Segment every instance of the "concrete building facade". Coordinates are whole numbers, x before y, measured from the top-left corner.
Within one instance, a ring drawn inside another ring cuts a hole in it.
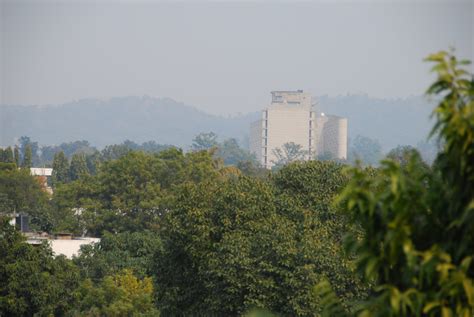
[[[261,119],[251,124],[250,139],[250,149],[262,166],[270,169],[278,159],[275,153],[275,149],[280,149],[287,143],[292,142],[299,145],[305,153],[304,160],[310,160],[321,154],[328,152],[335,158],[347,158],[347,119],[333,116],[318,116],[316,111],[312,109],[311,95],[300,90],[295,91],[273,91],[271,104],[263,110]]]
[[[315,123],[315,153],[316,157],[324,156],[330,158],[343,159],[347,159],[347,125],[348,123],[347,118],[331,115],[326,115],[322,113],[316,116]]]

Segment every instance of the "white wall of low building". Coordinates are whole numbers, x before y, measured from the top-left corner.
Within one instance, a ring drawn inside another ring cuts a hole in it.
[[[55,239],[49,240],[50,245],[55,256],[63,255],[70,259],[74,256],[79,255],[80,247],[84,245],[92,244],[100,242],[100,238],[76,238],[68,240]]]
[[[51,168],[32,168],[34,167],[30,168],[30,174],[34,176],[43,176],[48,177],[52,176],[52,173],[53,169]]]

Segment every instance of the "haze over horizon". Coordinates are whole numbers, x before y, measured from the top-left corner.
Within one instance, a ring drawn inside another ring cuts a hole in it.
[[[2,0],[0,4],[0,89],[0,104],[18,104],[29,105],[60,104],[86,98],[108,99],[116,96],[143,95],[171,98],[209,113],[223,115],[257,111],[269,104],[270,90],[304,89],[314,96],[364,93],[377,98],[402,98],[423,93],[434,77],[429,71],[430,65],[421,62],[427,54],[453,46],[458,57],[474,59],[474,1],[417,1],[410,3],[403,1],[343,2],[278,2],[183,2],[177,3],[153,1],[139,2],[100,1],[96,3],[88,1],[65,2],[57,1],[16,1]]]

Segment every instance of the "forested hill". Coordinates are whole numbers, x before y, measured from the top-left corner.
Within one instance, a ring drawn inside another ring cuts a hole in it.
[[[266,105],[256,106],[256,112],[232,117],[222,117],[209,114],[192,107],[167,98],[137,97],[120,97],[104,101],[93,99],[85,99],[57,106],[0,106],[0,146],[12,145],[19,136],[28,135],[41,144],[58,144],[64,142],[79,140],[88,140],[92,145],[100,147],[110,144],[119,143],[127,139],[137,142],[152,140],[162,144],[172,144],[178,146],[186,146],[190,144],[193,137],[199,133],[213,131],[222,138],[234,137],[242,141],[245,147],[248,136],[250,123],[259,117],[258,110]],[[319,98],[319,109],[324,112],[347,117],[349,121],[349,137],[354,138],[357,134],[378,139],[386,151],[400,144],[414,145],[426,137],[431,125],[428,120],[432,107],[421,97],[393,100],[375,99],[362,95],[347,95],[349,96],[330,97],[324,96]]]
[[[58,106],[0,106],[1,116],[1,130],[0,145],[8,145],[13,143],[15,138],[25,135],[30,136],[42,144],[58,144],[64,142],[79,140],[87,140],[95,146],[101,147],[110,144],[119,143],[127,139],[137,142],[142,142],[152,140],[162,144],[172,144],[178,146],[185,146],[190,144],[193,137],[199,133],[212,131],[223,137],[237,137],[242,140],[249,131],[249,124],[257,114],[230,118],[221,117],[208,114],[191,107],[168,98],[134,97],[120,97],[104,101],[93,99],[81,100]]]

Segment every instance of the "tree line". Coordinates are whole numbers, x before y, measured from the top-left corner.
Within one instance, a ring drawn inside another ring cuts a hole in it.
[[[242,316],[255,309],[266,309],[266,315],[285,316],[472,316],[474,309],[474,266],[472,262],[474,246],[474,81],[463,67],[466,63],[445,51],[429,56],[439,77],[427,92],[440,98],[434,113],[435,125],[432,134],[439,145],[439,152],[433,164],[425,163],[414,148],[401,148],[394,151],[377,166],[355,166],[329,160],[297,161],[264,173],[246,164],[226,165],[215,154],[218,149],[208,141],[211,134],[195,140],[195,151],[185,152],[174,147],[155,153],[132,150],[119,157],[102,161],[95,174],[81,174],[77,179],[56,183],[53,196],[49,197],[34,178],[13,163],[0,163],[0,209],[30,213],[36,229],[51,232],[65,231],[102,237],[98,244],[83,247],[81,253],[71,260],[53,256],[48,246],[33,247],[2,218],[0,232],[0,314],[11,316],[55,315],[60,316]]]

